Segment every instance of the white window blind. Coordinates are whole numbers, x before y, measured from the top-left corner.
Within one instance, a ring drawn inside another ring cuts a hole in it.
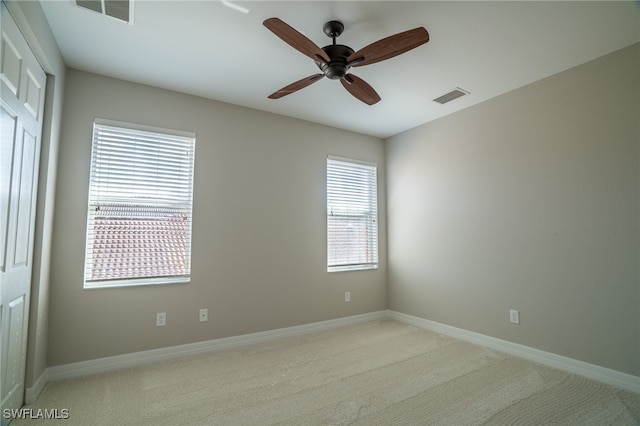
[[[151,130],[146,128],[96,120],[93,132],[84,278],[85,288],[187,282],[190,276],[191,228],[195,135],[177,132]]]
[[[327,247],[328,271],[340,271],[370,269],[376,269],[378,265],[377,185],[377,169],[375,165],[328,157],[327,162]]]

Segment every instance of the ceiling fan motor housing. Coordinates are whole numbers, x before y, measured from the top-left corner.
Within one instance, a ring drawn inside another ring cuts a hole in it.
[[[347,46],[336,44],[323,47],[322,49],[329,57],[331,59],[329,63],[321,62],[315,62],[327,78],[336,80],[345,76],[350,68],[350,65],[347,64],[347,58],[354,53],[354,50]]]
[[[333,44],[323,47],[322,49],[330,59],[329,63],[319,61],[315,62],[327,78],[335,80],[340,79],[346,75],[350,67],[347,63],[347,59],[354,51],[350,47],[336,44],[336,38],[340,36],[344,30],[344,25],[339,21],[333,20],[325,23],[323,27],[324,34],[333,39]]]

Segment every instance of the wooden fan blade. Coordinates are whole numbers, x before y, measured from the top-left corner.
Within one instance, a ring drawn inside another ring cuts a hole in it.
[[[278,18],[270,18],[263,22],[264,26],[289,45],[315,61],[323,61],[327,63],[331,61],[326,53],[319,47],[305,36]]]
[[[372,105],[381,100],[380,96],[376,92],[368,83],[353,74],[346,74],[340,81],[347,91],[355,97],[368,105]]]
[[[304,78],[284,87],[279,90],[268,96],[269,99],[276,99],[280,98],[297,91],[303,88],[308,86],[313,83],[320,80],[325,75],[321,74],[316,74]]]
[[[347,59],[347,63],[354,67],[366,65],[388,59],[406,52],[423,44],[429,41],[429,35],[426,29],[423,26],[387,37],[371,44],[350,55]]]

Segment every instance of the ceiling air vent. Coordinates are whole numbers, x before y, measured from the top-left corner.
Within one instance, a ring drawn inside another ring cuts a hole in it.
[[[76,0],[76,5],[83,8],[96,12],[106,16],[109,16],[127,23],[132,23],[133,19],[133,9],[132,4],[133,0]]]
[[[455,88],[455,89],[437,98],[436,98],[432,100],[441,104],[444,104],[465,95],[469,94],[469,92],[459,88]]]

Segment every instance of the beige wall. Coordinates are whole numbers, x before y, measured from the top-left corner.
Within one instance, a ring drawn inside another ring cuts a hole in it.
[[[389,300],[390,309],[640,376],[640,281],[639,264],[640,242],[640,45],[635,45],[388,139],[386,146],[387,169]],[[508,309],[520,309],[521,325],[509,324]]]
[[[266,113],[69,69],[67,75],[56,200],[54,246],[52,261],[48,364],[52,366],[115,355],[297,325],[386,309],[386,247],[384,147],[383,140]],[[191,284],[92,290],[83,290],[83,268],[88,182],[92,124],[95,117],[189,131],[197,133],[195,175],[192,262]],[[380,242],[380,270],[328,274],[326,270],[326,225],[325,178],[326,158],[329,154],[375,162],[379,167]],[[155,327],[156,312],[167,312],[167,326]],[[209,308],[209,322],[198,323],[198,309]],[[344,291],[351,291],[351,303],[344,303]]]
[[[59,139],[65,76],[65,65],[39,3],[34,1],[7,1],[3,0],[47,76],[47,83],[41,148],[35,233],[30,312],[25,384],[27,388],[32,387],[42,375],[47,365],[48,320],[50,259],[52,239],[53,215]]]

